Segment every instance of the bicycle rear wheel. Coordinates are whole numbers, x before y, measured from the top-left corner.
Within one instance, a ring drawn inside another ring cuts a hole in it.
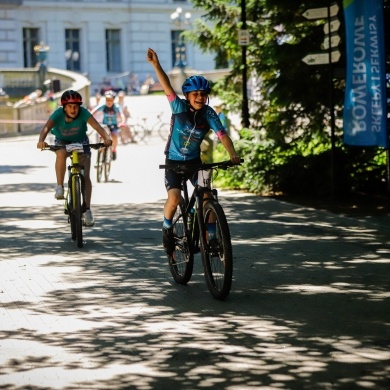
[[[105,149],[99,149],[97,153],[96,167],[97,181],[97,182],[101,182],[103,171],[103,167],[105,155]]]
[[[81,188],[81,182],[79,176],[74,176],[72,180],[73,180],[73,185],[72,192],[73,208],[72,212],[74,215],[74,224],[76,236],[75,239],[79,248],[83,247],[83,240],[82,223],[83,223],[82,219],[82,215]]]
[[[105,148],[104,153],[104,174],[105,180],[106,182],[110,179],[109,178],[111,167],[111,155],[112,151],[110,146],[109,148]]]
[[[144,140],[146,131],[144,127],[144,126],[139,123],[134,123],[131,128],[133,133],[133,138],[134,142],[139,143]]]
[[[183,197],[176,211],[173,221],[173,229],[175,244],[175,249],[172,255],[168,256],[170,271],[175,281],[180,284],[185,285],[191,278],[193,270],[193,254],[191,234],[187,227],[187,218],[185,212],[185,205]]]
[[[203,266],[205,275],[206,283],[211,294],[215,299],[223,300],[227,297],[230,291],[232,283],[233,267],[233,259],[230,233],[225,214],[220,204],[214,201],[208,201],[204,207],[204,217],[206,229],[208,224],[212,219],[216,219],[216,229],[215,236],[210,239],[207,238],[207,243],[203,243],[201,247]]]
[[[170,129],[170,125],[166,123],[164,123],[159,127],[158,132],[159,135],[162,140],[167,141],[169,137]]]

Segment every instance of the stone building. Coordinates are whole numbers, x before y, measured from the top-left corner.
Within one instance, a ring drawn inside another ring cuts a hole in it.
[[[178,49],[183,44],[180,39],[180,32],[187,28],[191,28],[191,23],[186,23],[189,11],[192,21],[200,16],[200,12],[193,9],[190,1],[184,0],[80,0],[76,1],[62,0],[0,0],[0,68],[27,68],[37,66],[37,56],[33,48],[41,43],[48,46],[47,65],[54,68],[74,71],[87,75],[92,84],[92,89],[97,89],[107,78],[114,85],[119,87],[127,83],[130,78],[137,78],[141,83],[153,70],[146,60],[146,51],[149,46],[158,52],[163,67],[168,71],[176,66]],[[186,61],[189,67],[200,72],[214,69],[213,56],[202,54],[198,48],[186,43]],[[171,17],[179,6],[182,12],[175,24]]]

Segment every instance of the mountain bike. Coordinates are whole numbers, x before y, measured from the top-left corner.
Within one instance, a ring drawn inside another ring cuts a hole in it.
[[[68,217],[68,223],[70,223],[72,240],[76,242],[79,248],[83,247],[83,215],[86,211],[85,192],[85,180],[83,172],[83,167],[79,162],[79,153],[84,153],[87,146],[96,149],[104,148],[105,147],[104,143],[100,143],[85,145],[78,143],[72,143],[67,145],[46,145],[43,150],[50,150],[55,152],[60,149],[66,149],[67,152],[70,153],[71,163],[68,167],[68,187],[64,203],[64,212]]]
[[[130,118],[129,123],[132,132],[133,138],[134,143],[139,143],[145,140],[146,137],[148,137],[148,131],[145,126],[145,124],[146,118],[139,119]],[[142,124],[141,122],[142,119]]]
[[[148,117],[141,117],[142,123],[139,121],[135,122],[133,126],[134,130],[134,135],[137,139],[137,143],[142,141],[146,143],[146,142],[155,135],[158,135],[162,140],[167,141],[169,136],[170,130],[170,124],[162,120],[162,115],[163,117],[164,112],[160,112],[162,113],[157,114],[157,120],[155,123],[151,124],[148,123]]]
[[[109,147],[107,147],[99,148],[97,153],[96,166],[95,164],[96,172],[97,177],[96,175],[97,182],[101,182],[102,181],[103,173],[104,175],[104,180],[106,183],[109,179],[109,177],[111,168],[112,154],[112,150],[110,145]],[[110,133],[110,132],[106,125],[102,125],[105,129],[108,134]],[[101,138],[98,134],[99,140],[101,140]]]
[[[228,295],[231,289],[233,273],[233,257],[231,239],[228,223],[223,209],[218,200],[218,191],[211,188],[211,181],[212,171],[220,169],[225,170],[235,165],[231,161],[186,165],[178,163],[174,164],[160,165],[159,169],[172,169],[182,176],[182,193],[180,202],[176,210],[173,220],[173,231],[175,246],[174,252],[167,257],[171,274],[176,282],[183,285],[187,284],[192,276],[194,260],[194,254],[201,252],[203,269],[207,286],[212,296],[217,299],[224,300]],[[191,197],[189,196],[187,183],[193,173],[198,173],[198,181],[195,185]],[[209,224],[215,228],[212,236],[209,230]]]

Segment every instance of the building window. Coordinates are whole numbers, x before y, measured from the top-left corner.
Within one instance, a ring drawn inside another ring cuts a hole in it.
[[[182,31],[184,30],[174,30],[176,31],[171,31],[171,36],[172,58],[172,67],[178,66],[178,65],[183,58],[182,51],[184,50],[185,52],[185,44],[181,35]]]
[[[38,61],[37,57],[34,51],[34,46],[39,45],[39,28],[23,28],[23,51],[24,67],[35,67]]]
[[[80,29],[65,29],[65,46],[66,68],[67,70],[76,71],[81,71],[80,60]]]
[[[113,30],[109,29],[111,30],[106,30],[106,67],[108,72],[121,72],[121,62],[120,39],[120,30]]]

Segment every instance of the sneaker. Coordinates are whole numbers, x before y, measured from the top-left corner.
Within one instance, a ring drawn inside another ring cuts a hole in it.
[[[58,185],[55,191],[55,198],[58,199],[64,199],[64,190],[63,186],[59,185]]]
[[[163,227],[162,231],[163,235],[163,246],[167,254],[167,255],[171,255],[174,252],[175,248],[173,232],[173,229],[171,228],[167,229]]]
[[[93,215],[90,209],[88,209],[84,214],[84,218],[85,226],[90,227],[94,226],[94,220]]]
[[[113,151],[112,154],[112,160],[115,161],[116,159],[116,151]]]

